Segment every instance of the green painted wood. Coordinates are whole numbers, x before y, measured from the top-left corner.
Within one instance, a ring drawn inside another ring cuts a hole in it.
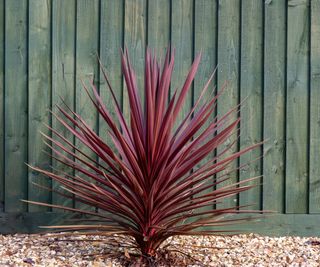
[[[287,104],[286,131],[286,213],[307,213],[308,209],[308,154],[308,95],[308,62],[309,30],[309,23],[308,0],[298,1],[288,1],[287,34]]]
[[[319,55],[320,47],[320,1],[311,1],[311,30],[310,73],[310,146],[309,162],[310,172],[309,195],[309,213],[320,213],[320,173],[319,158],[320,150],[319,152],[320,142],[320,94],[320,53]]]
[[[194,40],[193,29],[194,21],[193,14],[193,10],[194,6],[192,1],[184,0],[179,1],[172,1],[172,6],[171,15],[172,19],[171,28],[171,41],[173,46],[176,50],[175,59],[175,65],[174,70],[172,75],[171,90],[171,94],[173,94],[174,90],[178,88],[179,91],[182,88],[185,78],[192,63],[193,59]],[[191,88],[186,97],[184,106],[183,106],[177,119],[177,123],[181,122],[185,116],[192,106],[193,100],[193,88]]]
[[[194,7],[194,2],[190,1],[183,0],[181,1],[172,1],[171,5],[171,16],[172,20],[171,25],[171,40],[172,46],[176,49],[175,54],[175,64],[172,76],[171,85],[171,97],[177,88],[179,93],[183,85],[188,72],[193,61],[194,53],[194,15],[193,11]],[[193,104],[193,95],[194,91],[193,85],[192,84],[185,99],[185,103],[182,107],[175,123],[175,127],[177,127],[185,117],[189,111]]]
[[[241,100],[248,98],[241,110],[241,126],[240,149],[261,141],[262,137],[262,79],[263,67],[262,63],[263,55],[262,45],[263,39],[263,7],[262,1],[250,0],[242,1],[241,12],[241,47],[240,94]],[[240,180],[261,175],[261,161],[256,159],[261,156],[261,150],[257,149],[246,154],[240,158],[240,166],[244,164],[249,163],[248,167],[244,168],[240,171]],[[258,185],[260,181],[256,180],[249,184],[257,185],[255,188],[240,194],[239,201],[239,205],[253,204],[252,208],[257,209],[261,208],[261,198],[260,200],[261,189]]]
[[[148,45],[151,49],[155,49],[158,56],[164,57],[165,50],[169,44],[170,40],[170,0],[160,0],[156,1],[149,1],[148,4]]]
[[[249,215],[248,216],[242,215],[235,215],[239,218],[252,218],[248,221],[235,225],[224,227],[224,229],[229,230],[235,230],[241,233],[257,233],[262,235],[278,237],[276,236],[304,236],[315,237],[320,235],[320,230],[319,226],[320,222],[320,215],[318,214],[310,215],[312,214],[284,214],[264,215],[260,215]],[[254,220],[257,216],[262,216],[258,219]]]
[[[128,49],[132,65],[136,74],[137,82],[139,88],[140,96],[141,97],[143,96],[144,86],[144,66],[146,43],[146,37],[147,29],[146,31],[147,4],[147,0],[125,0],[125,4],[124,25],[124,44]],[[127,119],[129,118],[129,103],[127,93],[124,89],[123,96],[123,100],[122,105],[124,114]]]
[[[101,3],[100,36],[100,58],[106,71],[119,103],[122,101],[122,84],[121,61],[120,49],[123,45],[123,1],[119,1],[115,2],[111,0],[103,0]],[[115,118],[115,111],[113,107],[113,103],[111,94],[108,89],[102,72],[100,72],[100,93],[110,111],[111,115]],[[99,134],[113,149],[114,146],[107,133],[108,127],[103,118],[100,115],[99,128]]]
[[[240,41],[240,34],[239,30],[240,26],[240,1],[236,1],[228,0],[229,1],[219,0],[218,27],[218,57],[217,88],[219,92],[227,80],[228,86],[224,92],[220,97],[218,101],[217,112],[220,117],[238,104],[239,94],[239,63]],[[232,207],[238,204],[237,197],[236,195],[225,200],[223,204],[217,206],[218,208],[227,207]],[[236,171],[230,174],[230,179],[217,187],[219,187],[234,183],[238,181],[238,172]],[[234,140],[235,140],[236,136],[234,136],[226,142],[226,146],[222,146],[218,153],[222,150]],[[230,164],[230,169],[236,169],[238,165],[236,161]],[[225,155],[229,155],[237,150],[237,144]],[[238,115],[234,113],[233,119],[236,119]]]
[[[75,79],[75,0],[68,1],[60,0],[54,0],[52,3],[52,105],[61,104],[61,100],[58,98],[61,96],[70,108],[74,109],[74,93],[75,87],[74,83]],[[74,141],[72,136],[55,118],[52,121],[53,128],[66,137],[70,141]],[[69,206],[73,206],[73,202],[53,192],[52,197],[52,204],[59,204]],[[64,165],[53,159],[52,165],[56,169],[72,174],[72,171]],[[59,190],[60,185],[54,182],[53,182],[52,186],[54,190]],[[52,109],[55,111],[58,109],[54,108]]]
[[[76,111],[86,122],[90,127],[96,131],[98,131],[98,121],[97,112],[90,100],[82,85],[81,78],[88,87],[89,85],[89,80],[93,79],[98,88],[99,74],[98,62],[96,56],[99,50],[99,23],[97,14],[99,14],[99,0],[78,0],[76,6],[77,7],[76,14],[76,84],[75,107]],[[96,156],[93,152],[84,145],[76,138],[76,146],[90,157],[95,158]],[[75,203],[76,207],[85,207],[80,203]],[[86,178],[82,173],[75,173],[81,177]],[[85,157],[79,153],[78,154],[81,159]]]
[[[264,144],[263,179],[263,208],[269,210],[274,210],[280,212],[284,212],[284,184],[285,178],[284,174],[285,162],[285,139],[285,78],[286,80],[285,65],[286,37],[285,15],[286,13],[286,0],[265,3],[265,24],[264,28],[265,32],[264,43],[264,118],[264,139],[269,141]]]
[[[115,2],[111,0],[103,0],[101,3],[101,8],[100,12],[101,16],[100,21],[100,58],[110,81],[119,103],[121,106],[122,100],[123,82],[121,68],[121,59],[120,50],[123,46],[123,29],[124,25],[123,8],[124,3],[122,0]],[[114,106],[112,99],[112,96],[108,88],[102,72],[100,70],[100,94],[104,100],[112,116],[116,118]],[[99,122],[99,134],[115,152],[116,149],[108,133],[109,128],[103,118],[100,115]],[[104,163],[101,160],[100,163]]]
[[[320,231],[319,227],[320,221],[320,214],[276,214],[274,215],[263,215],[258,219],[254,221],[255,216],[248,215],[245,217],[250,219],[244,223],[226,227],[223,229],[230,230],[236,230],[241,233],[256,233],[269,236],[306,236],[315,237],[320,235]],[[44,231],[37,226],[46,225],[54,225],[61,224],[71,219],[77,218],[77,215],[71,213],[41,212],[34,212],[30,213],[24,212],[26,213],[0,213],[0,230],[2,234],[25,233],[35,233]],[[237,218],[243,218],[244,216],[237,215]]]
[[[27,98],[28,94],[27,81],[27,0],[13,0],[5,2],[5,89],[5,157],[5,212],[12,212],[25,211],[28,206],[19,200],[23,198],[26,199],[28,186],[26,162],[27,158],[28,130],[28,107]]]
[[[4,75],[5,71],[4,64],[4,20],[4,0],[1,0],[0,3],[0,212],[3,211],[4,207],[4,155],[3,150],[4,152],[4,113],[3,115],[4,107]]]
[[[200,52],[202,53],[202,59],[200,64],[198,70],[194,83],[194,99],[196,100],[199,96],[208,80],[215,68],[217,64],[216,52],[217,46],[217,21],[216,17],[217,11],[217,4],[213,1],[200,0],[200,1],[195,2],[194,33],[194,53],[196,54]],[[207,96],[208,97],[214,89],[215,84],[215,80],[213,80],[208,91]]]
[[[69,213],[42,212],[4,212],[6,213],[0,212],[0,233],[3,234],[26,233],[27,234],[44,232],[44,230],[38,227],[41,226],[59,224],[65,219],[70,217]]]
[[[94,73],[96,82],[100,81],[101,93],[113,113],[110,98],[97,66],[95,54],[100,53],[118,97],[123,98],[122,104],[128,116],[128,98],[123,91],[118,49],[126,43],[137,73],[139,86],[143,90],[144,55],[146,44],[159,50],[158,55],[170,41],[176,49],[176,63],[171,91],[181,87],[195,53],[202,49],[204,58],[182,114],[188,111],[213,66],[218,61],[219,67],[217,79],[218,89],[228,79],[229,85],[218,105],[217,111],[220,115],[237,103],[239,98],[249,97],[241,113],[242,121],[241,146],[248,145],[263,138],[270,140],[264,145],[265,157],[263,161],[264,185],[261,192],[259,187],[240,197],[240,204],[256,203],[255,207],[299,214],[277,215],[256,226],[248,224],[247,230],[268,233],[307,234],[318,233],[319,215],[305,215],[305,213],[320,213],[320,191],[318,159],[319,149],[319,60],[319,2],[314,0],[240,1],[225,0],[215,1],[198,0],[194,1],[100,0],[57,0],[47,1],[25,0],[0,0],[0,130],[0,170],[0,211],[17,212],[14,216],[6,213],[7,226],[0,222],[0,229],[27,229],[22,223],[25,219],[29,230],[49,213],[38,213],[26,215],[27,206],[19,201],[20,198],[35,197],[39,200],[50,201],[50,195],[33,187],[29,182],[33,179],[47,183],[35,173],[29,172],[23,162],[28,161],[34,165],[46,167],[49,162],[44,154],[40,153],[43,147],[37,130],[46,130],[40,122],[50,122],[45,109],[50,106],[50,84],[52,84],[52,104],[60,103],[59,96],[84,116],[101,135],[106,135],[106,128],[101,119],[98,127],[98,119],[82,89],[78,78],[87,78]],[[241,179],[261,173],[261,166],[259,161],[241,173]],[[68,201],[52,193],[52,203],[73,206],[72,202]],[[70,140],[74,139],[53,119],[52,124]],[[261,151],[257,151],[241,159],[241,163],[260,156]],[[73,172],[54,161],[54,168]],[[46,209],[29,206],[31,211],[41,211]],[[230,206],[238,202],[231,199],[225,204]],[[52,4],[52,18],[47,7]],[[231,181],[237,181],[237,175],[232,175]],[[6,200],[5,210],[1,205]]]
[[[196,75],[194,83],[194,103],[198,98],[203,88],[207,82],[212,73],[216,66],[217,62],[216,54],[217,44],[217,21],[216,17],[217,11],[217,4],[213,1],[209,1],[201,0],[196,2],[195,3],[194,10],[195,14],[194,21],[194,36],[195,34],[194,43],[194,52],[197,53],[202,52],[202,60],[199,66],[197,75]],[[213,90],[216,83],[214,79],[211,84],[209,89],[203,99],[208,99]],[[203,126],[203,130],[208,127],[211,122],[214,119],[215,115],[214,113],[207,123]],[[214,153],[211,153],[202,163],[199,167],[210,159],[214,158]],[[208,184],[212,184],[214,176],[207,181]],[[209,188],[206,192],[209,193],[213,188]],[[209,209],[212,207],[206,207],[201,210]]]
[[[50,114],[48,110],[51,108],[51,18],[51,3],[46,1],[29,0],[29,19],[28,70],[29,76],[28,81],[29,95],[28,104],[29,108],[28,157],[28,161],[30,165],[37,166],[44,169],[49,169],[51,162],[51,157],[47,154],[43,153],[43,150],[50,152],[46,145],[41,141],[42,137],[39,130],[50,136],[50,131],[43,125],[44,123],[50,125]],[[51,187],[51,183],[49,179],[38,173],[29,169],[28,177],[29,181],[28,188],[28,199],[43,202],[51,202],[51,195],[50,191],[36,187],[33,183],[40,184],[47,187]],[[29,205],[29,211],[45,211],[49,208],[32,205]]]

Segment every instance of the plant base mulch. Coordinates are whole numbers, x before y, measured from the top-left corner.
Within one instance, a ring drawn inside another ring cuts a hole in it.
[[[143,259],[149,262],[149,266],[320,266],[320,237],[314,238],[288,237],[271,237],[249,234],[247,235],[221,236],[206,236],[202,237],[188,236],[180,236],[169,239],[167,243],[163,245],[156,257],[152,259]],[[114,237],[96,236],[47,237],[49,235],[27,235],[17,234],[15,235],[0,235],[0,266],[62,266],[66,267],[81,266],[97,267],[114,266],[144,266],[140,261],[140,257],[135,256],[136,252],[124,246],[119,248],[114,244]],[[123,240],[125,245],[125,237],[115,237]]]

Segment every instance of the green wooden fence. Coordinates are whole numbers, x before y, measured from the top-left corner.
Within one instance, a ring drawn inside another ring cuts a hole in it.
[[[161,53],[170,42],[176,49],[176,64],[173,77],[172,87],[179,87],[196,53],[202,49],[203,59],[192,92],[188,96],[186,110],[191,106],[194,99],[212,70],[218,63],[218,72],[214,81],[218,88],[228,79],[228,89],[221,98],[216,113],[221,114],[247,97],[245,104],[241,111],[242,122],[239,146],[245,146],[264,139],[269,140],[261,149],[242,157],[238,165],[264,155],[263,159],[254,161],[249,167],[232,176],[232,181],[263,174],[262,185],[229,201],[228,205],[251,203],[258,209],[276,210],[280,214],[269,217],[259,224],[250,224],[242,228],[268,234],[320,235],[320,4],[318,0],[126,0],[0,0],[0,211],[0,232],[34,231],[37,225],[45,223],[56,217],[56,210],[24,204],[19,199],[27,199],[72,205],[77,203],[66,203],[64,199],[34,186],[33,181],[49,187],[57,187],[37,173],[27,169],[25,162],[45,168],[52,165],[56,168],[62,167],[41,150],[49,151],[41,141],[40,130],[46,132],[43,122],[63,131],[60,125],[50,117],[48,109],[60,101],[60,96],[79,113],[102,135],[106,132],[105,125],[98,119],[81,87],[80,78],[94,77],[106,102],[110,99],[97,65],[96,52],[100,55],[110,75],[111,81],[122,101],[124,113],[128,115],[128,99],[123,89],[123,81],[120,74],[119,48],[127,45],[138,76],[138,84],[143,84],[144,51],[148,45]]]

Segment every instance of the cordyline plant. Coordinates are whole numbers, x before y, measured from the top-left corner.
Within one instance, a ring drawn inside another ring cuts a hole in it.
[[[78,230],[97,233],[106,232],[112,234],[122,234],[130,236],[134,239],[137,247],[143,256],[154,256],[158,248],[167,238],[177,235],[206,235],[223,232],[220,227],[238,220],[224,217],[229,214],[256,212],[251,210],[245,210],[241,207],[218,208],[223,200],[253,187],[247,184],[252,178],[230,185],[219,186],[229,178],[230,164],[240,156],[261,144],[256,144],[237,152],[231,153],[234,142],[218,149],[223,144],[232,136],[237,137],[237,130],[240,118],[234,119],[239,107],[235,107],[226,114],[212,120],[219,94],[215,95],[212,89],[211,98],[205,97],[214,74],[212,74],[192,108],[182,119],[179,114],[192,85],[200,60],[200,53],[195,59],[181,88],[173,92],[170,98],[170,83],[174,66],[174,51],[168,48],[162,68],[149,50],[146,52],[145,67],[144,104],[140,96],[135,75],[126,50],[122,55],[122,69],[130,106],[130,120],[126,121],[104,68],[100,66],[112,96],[114,105],[116,119],[113,118],[109,109],[104,103],[92,80],[88,88],[83,82],[83,86],[97,111],[108,126],[109,131],[106,133],[112,142],[113,147],[87,125],[82,117],[67,107],[57,106],[58,110],[53,116],[88,149],[96,154],[100,160],[93,158],[69,141],[59,132],[49,127],[54,137],[44,135],[53,153],[53,158],[71,168],[79,175],[74,175],[31,167],[35,170],[51,178],[62,185],[65,193],[57,192],[96,209],[74,208],[31,201],[28,203],[58,208],[92,216],[94,223],[83,225],[63,225],[51,227],[66,231]],[[203,161],[210,153],[211,159]],[[214,150],[220,151],[212,157]]]

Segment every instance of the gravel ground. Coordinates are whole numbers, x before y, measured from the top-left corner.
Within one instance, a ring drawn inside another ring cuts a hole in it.
[[[252,234],[247,235],[194,237],[194,236],[175,237],[164,244],[160,253],[163,259],[167,258],[166,263],[171,266],[320,266],[320,237],[309,238],[293,237],[280,237],[274,238]],[[0,235],[0,266],[62,266],[66,267],[87,266],[97,267],[114,266],[143,266],[136,262],[134,251],[122,247],[120,253],[105,255],[111,248],[115,249],[114,238],[99,236],[48,237],[48,235],[27,235],[18,234],[14,235]],[[160,266],[167,266],[159,258]],[[123,244],[130,242],[124,237],[117,237],[126,239]],[[192,255],[193,259],[186,255]]]

